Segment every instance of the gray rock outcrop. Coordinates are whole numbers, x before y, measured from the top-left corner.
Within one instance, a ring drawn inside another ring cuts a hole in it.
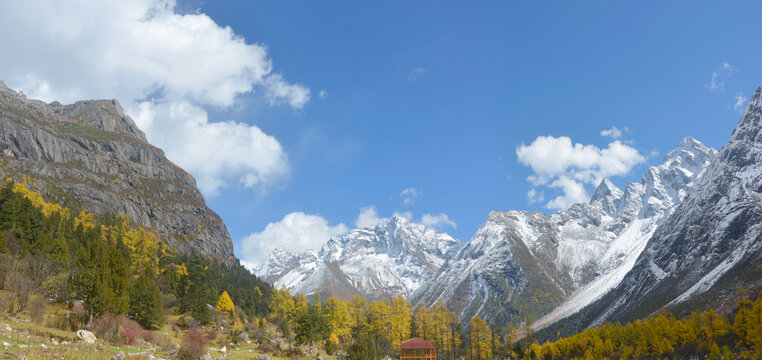
[[[168,244],[185,253],[195,251],[210,258],[227,263],[235,261],[231,238],[224,224],[218,215],[208,208],[192,176],[167,159],[162,150],[149,144],[144,134],[124,112],[116,100],[80,101],[70,105],[32,100],[10,89],[0,80],[0,174],[19,180],[26,176],[49,201],[55,201],[76,209],[80,207],[97,214],[126,214],[132,222],[154,230]]]

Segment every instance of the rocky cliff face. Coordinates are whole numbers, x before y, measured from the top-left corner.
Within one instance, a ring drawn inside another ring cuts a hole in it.
[[[69,105],[31,100],[0,83],[0,169],[5,175],[20,179],[25,175],[47,198],[73,205],[80,204],[96,214],[111,213],[127,214],[132,222],[156,230],[163,239],[183,252],[196,251],[211,258],[228,263],[235,260],[232,242],[225,226],[220,217],[208,208],[192,177],[167,159],[161,150],[149,144],[144,135],[123,111],[117,100],[82,101]]]

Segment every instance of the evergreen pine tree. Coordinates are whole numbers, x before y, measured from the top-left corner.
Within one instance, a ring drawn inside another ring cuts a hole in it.
[[[145,328],[150,329],[158,329],[163,322],[164,311],[163,313],[163,302],[160,290],[155,280],[153,269],[149,263],[145,268],[142,274],[138,278],[131,290],[130,295],[130,313],[138,323]]]

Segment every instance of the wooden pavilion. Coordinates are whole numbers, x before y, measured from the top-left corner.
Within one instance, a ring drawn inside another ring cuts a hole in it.
[[[400,360],[437,360],[437,345],[419,338],[414,338],[405,342],[400,345]]]

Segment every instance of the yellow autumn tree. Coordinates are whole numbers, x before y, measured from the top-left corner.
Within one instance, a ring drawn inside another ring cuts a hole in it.
[[[223,291],[223,292],[220,296],[218,301],[215,307],[215,311],[222,312],[227,314],[231,317],[235,317],[235,308],[234,304],[227,291]]]
[[[74,220],[74,226],[75,228],[81,225],[84,230],[87,230],[95,228],[95,223],[94,219],[93,214],[82,210],[79,214]]]
[[[418,307],[415,312],[415,323],[417,331],[415,335],[425,340],[432,340],[431,335],[431,317],[429,309],[425,301],[423,301]]]
[[[382,299],[382,300],[370,302],[369,311],[369,316],[368,328],[370,333],[380,339],[391,342],[391,308],[387,299]]]
[[[304,316],[308,313],[309,307],[309,303],[308,299],[305,294],[300,292],[297,296],[294,303],[294,317],[299,318]]]
[[[354,295],[350,304],[349,305],[349,309],[350,315],[352,319],[352,327],[355,332],[359,334],[367,331],[369,326],[368,321],[368,306],[367,301],[358,295]]]
[[[470,336],[471,346],[471,351],[473,355],[473,359],[485,360],[493,358],[492,357],[491,345],[492,341],[491,333],[488,328],[486,322],[478,316],[475,316],[471,322]]]
[[[346,304],[334,297],[330,297],[327,301],[324,311],[327,321],[328,329],[330,333],[339,337],[346,337],[350,334],[352,319]]]
[[[331,343],[335,345],[338,345],[339,343],[339,339],[336,333],[331,333],[328,340]]]
[[[294,300],[287,287],[282,287],[280,290],[276,289],[273,290],[272,299],[270,305],[270,315],[274,320],[283,321],[287,323],[292,323],[294,319],[294,313],[295,305]]]
[[[412,306],[407,302],[403,296],[398,296],[392,299],[391,316],[390,320],[391,324],[391,334],[390,343],[393,348],[398,348],[401,343],[410,338],[412,318]]]
[[[430,335],[431,340],[438,345],[441,351],[450,351],[459,345],[459,337],[455,335],[455,328],[459,323],[458,317],[455,313],[450,311],[444,303],[440,301],[435,305],[431,307],[429,312],[430,316],[430,324],[427,331]]]
[[[46,202],[39,191],[30,189],[28,185],[28,180],[25,176],[22,182],[13,183],[13,191],[22,195],[29,200],[36,207],[41,210],[45,217],[50,217],[52,213],[57,212],[61,214],[63,218],[69,218],[69,208],[64,208],[59,204]]]

